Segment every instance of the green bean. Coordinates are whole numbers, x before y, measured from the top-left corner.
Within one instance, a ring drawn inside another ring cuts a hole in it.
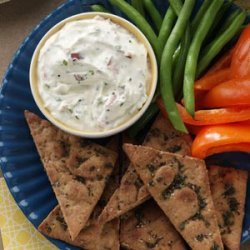
[[[195,108],[194,91],[193,87],[196,73],[198,59],[201,47],[202,44],[207,34],[213,23],[213,21],[224,1],[225,0],[213,0],[201,21],[195,33],[188,52],[185,68],[183,90],[185,107],[190,115],[194,116]]]
[[[191,40],[190,32],[190,28],[188,24],[186,30],[186,31],[184,36],[181,41],[180,50],[174,63],[174,64],[173,86],[174,96],[177,97],[183,84],[183,80],[185,65],[187,55]],[[178,17],[183,6],[183,4],[181,0],[169,0],[170,5],[174,10],[175,12]]]
[[[131,0],[131,4],[141,15],[145,17],[145,13],[143,5],[143,2],[140,0]]]
[[[136,136],[152,119],[158,112],[159,110],[155,102],[151,103],[149,107],[139,120],[133,125],[129,128],[128,132],[129,134],[132,138]]]
[[[169,3],[172,8],[177,16],[179,16],[180,13],[183,6],[183,4],[181,0],[169,0]]]
[[[152,28],[145,18],[134,8],[129,4],[126,2],[122,0],[109,0],[109,2],[113,5],[117,7],[124,13],[125,13],[128,18],[135,23],[135,24],[144,34],[148,39],[152,46],[155,52],[156,56],[159,62],[161,55],[158,44],[158,40],[156,35]]]
[[[220,29],[218,30],[217,35],[217,36],[223,33],[233,21],[234,20],[236,19],[238,15],[241,15],[239,14],[243,11],[239,9],[238,9],[236,10],[229,15],[229,16],[222,25]]]
[[[163,20],[161,28],[159,32],[158,40],[158,44],[160,52],[161,54],[167,41],[172,30],[174,23],[176,19],[176,16],[172,8],[170,6],[166,12],[165,16]]]
[[[185,65],[189,48],[191,41],[191,39],[190,26],[188,25],[183,38],[181,42],[181,45],[180,54],[177,60],[174,72],[173,81],[173,88],[175,97],[178,99],[178,98],[176,97],[181,95],[179,94],[181,90],[183,85],[183,81],[184,75]]]
[[[204,52],[201,59],[198,64],[197,74],[198,78],[205,70],[208,67],[211,62],[218,54],[221,50],[241,29],[242,25],[244,22],[246,18],[246,14],[245,12],[241,12],[233,21],[227,29],[222,34],[215,38],[215,40],[205,47]]]
[[[160,66],[160,81],[161,93],[164,104],[169,118],[175,129],[184,132],[188,132],[181,118],[176,105],[173,92],[172,83],[173,56],[176,49],[184,33],[190,17],[194,6],[195,0],[186,0],[184,4],[180,14],[174,27],[164,48],[164,49]]]
[[[98,12],[102,12],[109,13],[109,12],[103,5],[97,4],[93,4],[95,5],[91,5],[90,7],[92,11]]]
[[[191,31],[193,35],[196,31],[205,13],[210,5],[212,1],[210,0],[204,0],[203,3],[197,12],[194,18],[191,23]]]
[[[179,45],[178,47],[175,51],[173,57],[173,67],[174,69],[177,62],[178,58],[180,54],[181,48]],[[160,90],[159,86],[160,87],[158,83],[157,87],[154,97],[152,101],[153,102],[155,102],[158,97],[160,94]]]
[[[161,15],[157,9],[152,1],[153,0],[140,0],[144,2],[143,3],[147,12],[151,18],[158,32],[160,31],[162,24],[163,20]]]
[[[181,50],[181,46],[179,43],[179,45],[175,51],[173,57],[173,67],[174,69],[176,65],[179,57],[180,55]]]
[[[214,31],[217,30],[218,30],[218,25],[221,24],[221,20],[226,17],[224,16],[227,11],[231,6],[233,1],[231,0],[226,2],[225,2],[222,6],[220,10],[217,14],[215,18],[214,22],[207,35],[205,41],[206,39],[206,45],[208,40],[209,41],[213,40],[214,36],[216,35]]]

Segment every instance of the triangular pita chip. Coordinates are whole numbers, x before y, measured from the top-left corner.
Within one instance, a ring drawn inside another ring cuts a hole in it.
[[[137,173],[131,163],[130,165],[122,178],[121,183],[119,187],[114,194],[100,216],[100,224],[111,220],[119,216],[136,207],[144,202],[150,198],[150,194],[148,193],[147,189],[143,184]],[[180,154],[186,155],[190,155],[191,142],[191,138],[186,134],[176,131],[172,126],[168,120],[161,115],[159,115],[156,119],[146,137],[143,145],[147,146],[164,151],[168,151]]]
[[[136,250],[146,250],[150,249],[159,250],[184,250],[185,246],[184,242],[178,233],[163,212],[153,200],[149,200],[133,210],[122,216],[121,221],[121,227],[120,238],[121,244],[125,249]]]
[[[120,249],[119,236],[119,231],[120,219],[118,218],[107,223],[102,226],[104,227],[99,227],[97,219],[98,217],[119,183],[119,169],[118,162],[117,160],[116,165],[100,199],[97,204],[93,211],[89,220],[86,227],[82,230],[74,241],[71,240],[67,226],[65,222],[59,205],[53,210],[41,224],[39,227],[39,231],[48,236],[57,239],[64,241],[72,245],[80,247],[85,249],[92,250],[104,250],[102,249],[118,250]],[[117,151],[118,147],[118,139],[119,138],[115,137],[108,143],[107,148],[112,150]]]
[[[54,208],[54,209],[42,223],[39,227],[39,231],[45,235],[49,237],[61,240],[70,244],[84,249],[93,250],[104,250],[102,249],[118,250],[120,249],[119,244],[119,220],[117,219],[114,220],[105,224],[101,232],[99,226],[95,224],[90,224],[79,233],[75,240],[71,240],[67,225],[65,221],[59,205]]]
[[[220,233],[210,190],[207,170],[204,161],[186,156],[164,152],[141,146],[136,146],[129,144],[125,144],[124,149],[134,166],[141,179],[147,187],[151,195],[192,249],[196,250],[207,249],[215,249],[219,250],[223,249]]]
[[[208,171],[211,188],[211,190],[215,208],[216,209],[218,221],[221,232],[223,242],[228,249],[239,250],[240,248],[240,242],[241,238],[242,226],[244,216],[244,212],[246,193],[248,173],[247,171],[239,170],[232,168],[228,168],[216,166],[211,166]]]
[[[33,138],[47,174],[58,201],[72,240],[76,238],[82,228],[84,228],[92,212],[103,192],[106,183],[113,169],[117,157],[116,153],[96,144],[90,142],[86,140],[66,133],[60,130],[47,121],[42,119],[30,112],[26,111],[25,116],[27,121]]]

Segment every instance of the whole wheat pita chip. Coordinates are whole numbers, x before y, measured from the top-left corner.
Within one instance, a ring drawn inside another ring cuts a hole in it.
[[[150,249],[159,250],[185,250],[185,245],[183,240],[162,211],[153,200],[149,200],[143,204],[133,210],[122,216],[121,221],[121,227],[120,238],[121,244],[125,249],[136,250],[146,250]]]
[[[31,132],[34,141],[47,174],[60,206],[64,218],[68,227],[70,235],[73,240],[77,237],[82,228],[84,228],[93,210],[102,194],[106,183],[113,169],[117,157],[116,153],[105,148],[78,137],[66,133],[60,130],[47,121],[42,119],[30,112],[26,111],[25,116]]]
[[[211,166],[208,171],[211,188],[212,195],[215,207],[217,214],[218,221],[221,232],[223,242],[228,249],[233,250],[240,250],[240,242],[241,238],[242,226],[244,216],[244,212],[246,193],[248,173],[247,171],[232,169],[234,168],[228,168],[216,166]]]
[[[136,207],[144,202],[150,198],[150,195],[131,163],[130,165],[122,178],[121,183],[119,187],[111,198],[109,202],[101,214],[99,219],[100,223],[104,223],[113,219],[119,216]],[[168,151],[180,154],[186,155],[190,155],[191,142],[191,138],[186,134],[176,131],[172,126],[168,120],[161,115],[159,115],[156,119],[151,128],[144,141],[144,145],[147,146],[164,151]]]
[[[157,116],[157,117],[145,138],[143,145],[145,146],[164,151],[183,155],[191,155],[191,148],[192,140],[190,136],[188,134],[180,132],[174,129],[169,120],[164,117],[161,114]]]
[[[220,231],[217,222],[216,214],[213,203],[209,185],[207,170],[204,161],[186,156],[164,152],[141,146],[136,146],[129,144],[125,144],[124,149],[144,183],[147,187],[150,193],[157,203],[167,216],[192,249],[223,249],[223,245],[221,240]]]
[[[70,244],[84,249],[91,250],[101,250],[106,249],[115,250],[119,250],[119,223],[118,218],[106,224],[101,233],[98,225],[92,223],[82,230],[76,238],[75,240],[71,240],[67,225],[65,221],[59,205],[54,208],[54,209],[42,223],[39,227],[39,231],[45,235],[49,237],[61,240]]]
[[[97,219],[104,207],[107,203],[112,194],[113,194],[119,183],[119,169],[118,162],[116,162],[116,165],[112,173],[101,197],[93,211],[89,220],[86,227],[83,229],[81,231],[75,240],[71,241],[70,235],[61,210],[59,205],[54,208],[54,209],[41,224],[39,227],[39,231],[48,236],[52,238],[58,239],[66,242],[72,245],[91,250],[104,250],[102,249],[119,250],[120,248],[119,237],[119,233],[120,219],[118,218],[108,223],[104,224],[102,228],[98,225]],[[112,150],[117,151],[118,147],[118,141],[116,136],[108,143],[107,148]]]

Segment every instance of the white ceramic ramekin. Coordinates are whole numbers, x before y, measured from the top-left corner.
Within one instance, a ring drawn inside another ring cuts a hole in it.
[[[156,57],[150,44],[147,39],[140,30],[131,23],[124,19],[115,15],[110,14],[106,13],[93,12],[89,12],[76,15],[68,18],[62,21],[50,29],[44,36],[38,45],[33,55],[30,68],[30,84],[33,96],[37,105],[46,118],[56,126],[65,131],[71,134],[88,138],[98,138],[107,137],[118,133],[125,130],[136,122],[146,111],[148,107],[151,102],[154,95],[157,83],[158,74]],[[42,99],[39,93],[37,71],[37,65],[38,61],[39,53],[41,49],[45,43],[53,34],[57,32],[68,22],[80,20],[93,18],[98,15],[104,18],[107,18],[123,27],[133,34],[140,42],[144,44],[148,52],[148,57],[152,76],[151,79],[150,89],[148,93],[148,97],[146,102],[140,111],[133,116],[126,122],[112,129],[104,131],[98,132],[91,132],[82,130],[78,130],[70,127],[54,117],[53,117],[48,109],[46,109]]]

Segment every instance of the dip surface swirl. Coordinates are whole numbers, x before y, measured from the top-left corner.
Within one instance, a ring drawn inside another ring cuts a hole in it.
[[[134,116],[143,106],[148,98],[151,76],[147,49],[135,36],[124,28],[108,19],[106,19],[96,16],[96,18],[69,22],[60,30],[49,38],[41,49],[39,55],[37,73],[39,85],[39,92],[46,108],[47,108],[54,117],[63,123],[75,129],[93,132],[99,132],[115,128],[124,123]]]

